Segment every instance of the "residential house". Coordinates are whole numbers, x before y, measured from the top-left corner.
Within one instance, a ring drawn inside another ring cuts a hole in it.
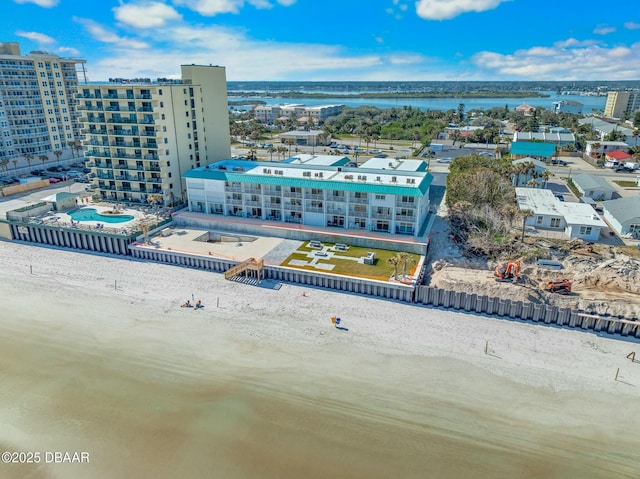
[[[547,143],[551,143],[559,147],[570,145],[575,145],[575,135],[570,132],[531,132],[515,131],[513,138],[513,142],[522,142],[533,141]]]
[[[595,200],[603,201],[612,199],[613,195],[616,191],[616,188],[609,183],[605,178],[596,175],[584,174],[576,174],[570,178],[581,195],[589,197]]]
[[[518,206],[521,211],[529,211],[533,214],[525,220],[525,225],[533,227],[537,229],[561,231],[569,238],[579,238],[589,241],[594,241],[598,240],[601,230],[606,227],[606,223],[596,214],[591,206],[583,203],[572,203],[559,201],[550,190],[519,187],[515,189]]]
[[[640,145],[640,137],[634,135],[635,130],[620,125],[613,121],[608,121],[594,117],[589,117],[578,120],[579,125],[585,124],[590,125],[592,129],[600,135],[600,143],[604,143],[605,138],[614,131],[622,135],[619,139],[623,142],[627,144],[627,146],[636,146]]]
[[[515,111],[523,112],[525,116],[532,116],[535,110],[535,107],[525,103],[515,108]]]
[[[628,161],[631,161],[632,155],[624,151],[620,150],[615,150],[605,154],[605,167],[613,168],[622,165]]]
[[[605,217],[615,231],[622,236],[631,235],[637,236],[640,235],[640,196],[620,198],[614,200],[606,201],[602,203],[604,217]]]
[[[599,155],[608,153],[610,151],[625,149],[629,149],[629,144],[624,142],[616,141],[587,141],[586,143],[585,152],[587,155],[592,157],[598,154]]]
[[[549,143],[535,142],[519,141],[511,143],[510,154],[516,158],[531,157],[543,161],[549,161],[556,151],[556,145]]]

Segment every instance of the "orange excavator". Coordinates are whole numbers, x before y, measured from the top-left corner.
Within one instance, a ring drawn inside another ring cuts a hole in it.
[[[496,281],[505,282],[514,282],[518,281],[520,269],[520,261],[509,261],[497,265],[495,269],[495,275]]]
[[[571,281],[568,279],[561,279],[563,280],[547,281],[547,290],[553,293],[566,294],[570,294],[572,285]]]

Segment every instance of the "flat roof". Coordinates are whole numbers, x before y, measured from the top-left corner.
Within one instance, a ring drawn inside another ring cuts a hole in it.
[[[515,189],[518,205],[521,210],[530,210],[539,215],[558,216],[565,216],[559,206],[562,202],[557,199],[550,190],[545,189],[516,187]]]
[[[381,169],[284,163],[276,162],[259,162],[239,160],[224,160],[209,165],[191,170],[183,175],[186,180],[197,179],[296,187],[325,189],[411,196],[424,196],[428,191],[433,178],[427,171],[401,171]]]
[[[555,151],[556,146],[554,144],[550,143],[530,142],[522,141],[520,142],[513,142],[510,149],[510,153],[514,155],[540,156],[545,157],[551,157]]]
[[[572,176],[572,181],[581,188],[585,192],[590,189],[594,189],[615,192],[616,188],[611,185],[605,178],[599,176],[582,173],[580,174],[576,174]]]
[[[375,157],[368,160],[359,167],[364,168],[383,170],[406,171],[426,171],[427,167],[427,163],[421,160],[378,158]]]
[[[568,225],[579,225],[601,227],[603,228],[607,226],[605,223],[589,204],[584,203],[564,202],[557,201],[560,203],[559,207],[563,214],[564,218]]]

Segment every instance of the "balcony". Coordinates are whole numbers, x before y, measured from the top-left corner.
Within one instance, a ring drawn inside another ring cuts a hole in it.
[[[376,213],[378,212],[370,214],[372,215],[370,216],[375,219],[379,219],[390,220],[391,218],[391,213]]]
[[[102,152],[94,150],[89,150],[87,151],[86,152],[86,156],[105,157],[105,158],[110,157],[111,157],[111,154],[108,152]]]
[[[139,155],[131,154],[120,152],[115,152],[117,153],[112,153],[110,156],[113,158],[121,158],[132,159],[141,160],[143,156]]]
[[[258,207],[262,206],[262,202],[259,200],[247,200],[249,199],[245,200],[245,205],[248,206],[258,206]]]
[[[140,148],[140,144],[136,142],[127,141],[129,142],[121,141],[115,141],[117,142],[112,142],[111,141],[110,146],[115,147],[120,147],[124,148],[127,147],[132,148],[130,147]]]
[[[107,135],[107,130],[105,129],[82,129],[81,128],[80,133],[86,135]]]
[[[245,187],[244,192],[248,194],[258,194],[258,195],[262,194],[262,191],[260,187],[245,185]]]
[[[157,143],[153,142],[144,142],[142,145],[143,148],[152,149],[158,149],[158,147]]]
[[[399,197],[396,201],[396,206],[398,207],[411,208],[416,208],[417,206],[416,202],[414,201],[402,201]]]
[[[138,132],[134,130],[114,129],[110,129],[112,130],[108,130],[109,135],[118,136],[138,136]]]
[[[367,204],[370,202],[369,201],[368,197],[357,197],[353,196],[349,198],[349,202],[355,204]]]
[[[93,138],[88,138],[82,141],[85,146],[109,146],[109,142],[107,141],[100,140]]]
[[[226,198],[226,204],[231,205],[237,205],[241,206],[243,202],[242,203],[242,199],[237,199],[229,198],[230,197]]]
[[[310,199],[317,200],[324,200],[324,195],[322,194],[314,194],[308,193],[306,194],[305,195],[305,199],[307,199],[312,200]]]
[[[406,215],[396,214],[395,218],[397,222],[398,221],[401,221],[406,222],[415,223],[416,219],[416,216],[412,215]]]
[[[128,124],[134,124],[138,123],[137,120],[128,118],[111,118],[106,121],[109,123]]]
[[[316,207],[308,206],[305,208],[305,212],[318,213],[323,213],[324,211],[322,207]]]
[[[80,104],[76,106],[76,110],[79,111],[103,111],[103,107],[99,107],[94,105],[84,105]]]
[[[284,197],[291,198],[302,198],[302,193],[287,191],[286,190],[283,194]]]

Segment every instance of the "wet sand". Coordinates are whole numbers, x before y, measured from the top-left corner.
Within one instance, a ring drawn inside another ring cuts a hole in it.
[[[346,477],[361,478],[613,478],[637,477],[640,420],[633,408],[640,394],[640,366],[624,358],[638,343],[604,338],[591,334],[419,308],[392,302],[284,285],[277,291],[227,282],[215,274],[179,268],[0,243],[3,316],[0,322],[0,447],[10,451],[89,451],[90,464],[0,465],[0,478],[17,478],[302,478]],[[193,292],[206,303],[203,311],[185,310],[178,305]],[[332,329],[329,318],[337,310],[349,332]],[[617,367],[621,368],[620,382],[612,380]],[[483,353],[488,339],[490,355]]]

